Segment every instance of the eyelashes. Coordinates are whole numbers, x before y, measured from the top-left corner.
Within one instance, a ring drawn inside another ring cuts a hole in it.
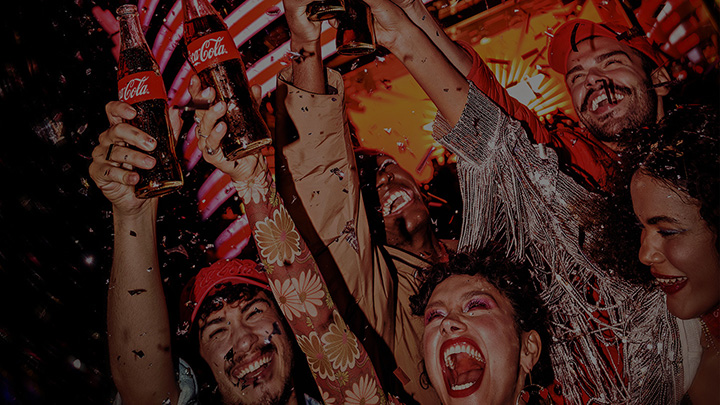
[[[474,298],[467,303],[463,311],[466,312],[477,309],[490,309],[494,307],[494,303],[490,300],[485,298]]]
[[[425,325],[429,324],[432,321],[438,318],[446,316],[444,315],[446,314],[442,311],[436,310],[430,310],[425,316]]]
[[[463,308],[462,312],[471,315],[476,315],[471,311],[480,311],[493,309],[497,306],[494,300],[489,297],[477,297],[468,301]],[[426,325],[439,318],[444,318],[447,314],[445,310],[433,309],[426,312],[424,320]]]

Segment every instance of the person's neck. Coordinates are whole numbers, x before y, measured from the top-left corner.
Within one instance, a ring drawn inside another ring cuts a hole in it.
[[[393,244],[392,246],[412,253],[430,262],[434,263],[448,260],[447,259],[447,252],[445,247],[430,229],[427,229],[423,232],[415,232],[410,239],[405,239],[398,243]]]

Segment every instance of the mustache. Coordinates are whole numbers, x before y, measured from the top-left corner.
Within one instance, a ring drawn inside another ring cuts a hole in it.
[[[607,81],[602,79],[602,86],[586,94],[580,108],[580,112],[586,112],[588,108],[590,98],[594,96],[598,92],[605,92],[607,96],[609,102],[615,103],[613,95],[615,94],[632,95],[632,89],[621,85],[617,85],[611,80]]]

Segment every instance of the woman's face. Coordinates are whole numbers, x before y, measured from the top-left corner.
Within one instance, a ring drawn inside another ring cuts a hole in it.
[[[708,226],[701,216],[697,202],[684,193],[670,189],[663,183],[641,172],[637,172],[633,177],[631,184],[631,194],[635,213],[642,226],[641,247],[638,255],[641,262],[649,266],[660,287],[667,295],[667,303],[670,313],[682,319],[689,319],[697,317],[715,308],[720,302],[720,257],[716,245],[717,236]]]
[[[425,310],[424,359],[430,382],[440,396],[444,404],[503,404],[514,403],[516,395],[522,387],[527,372],[520,366],[521,356],[521,338],[516,329],[513,310],[510,301],[481,276],[453,275],[440,283],[435,289]]]

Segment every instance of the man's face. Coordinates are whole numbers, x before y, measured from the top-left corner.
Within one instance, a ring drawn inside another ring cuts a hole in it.
[[[416,232],[423,231],[429,220],[429,212],[418,186],[413,176],[398,165],[393,158],[383,155],[377,155],[377,161],[378,169],[376,181],[381,210],[384,219],[388,244],[392,246],[398,246],[411,239]]]
[[[658,95],[652,87],[652,82],[643,68],[641,57],[630,47],[613,39],[604,37],[597,37],[577,43],[578,52],[570,52],[567,62],[566,84],[569,90],[575,110],[580,120],[591,133],[603,142],[617,142],[616,135],[624,129],[634,128],[653,123],[657,120]]]
[[[246,298],[227,304],[210,314],[207,318],[198,320],[200,353],[210,367],[217,383],[225,404],[273,404],[286,402],[292,390],[291,373],[293,361],[293,353],[289,335],[284,329],[280,314],[272,300],[262,291],[253,297]]]

